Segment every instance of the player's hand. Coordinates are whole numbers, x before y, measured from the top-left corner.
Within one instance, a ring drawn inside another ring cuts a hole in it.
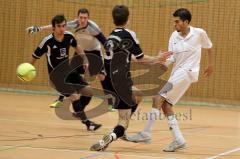
[[[165,63],[168,58],[172,55],[173,55],[173,52],[169,51],[160,51],[158,57],[160,63]]]
[[[105,75],[103,74],[98,74],[97,76],[98,80],[103,81],[105,80]]]
[[[39,32],[41,29],[41,27],[37,26],[32,26],[30,27],[29,27],[25,30],[29,33],[27,34],[32,34],[36,32]]]
[[[210,77],[212,74],[214,70],[214,66],[213,65],[209,65],[207,68],[206,70],[205,68],[204,75],[206,77]]]

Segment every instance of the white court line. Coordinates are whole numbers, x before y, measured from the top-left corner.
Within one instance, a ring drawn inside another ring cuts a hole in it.
[[[107,152],[97,152],[85,150],[79,150],[63,149],[49,148],[39,147],[35,147],[23,146],[19,147],[19,145],[15,145],[17,146],[2,146],[0,147],[10,148],[8,147],[13,147],[17,149],[24,149],[41,150],[50,151],[71,152],[79,152],[87,154],[91,154],[108,155],[113,155],[114,157],[115,153]],[[148,158],[149,159],[149,158],[154,159],[166,159],[166,157],[160,157],[145,155],[138,155],[130,154],[126,154],[116,153],[120,156],[133,157],[142,158],[146,158],[144,159]]]
[[[196,134],[196,132],[184,132],[184,135],[187,136],[192,136],[193,134],[197,136],[213,137],[230,138],[239,139],[240,139],[240,136],[233,136],[225,135],[211,134],[213,135],[209,134]]]
[[[231,150],[218,154],[218,155],[206,158],[207,159],[215,159],[219,157],[225,156],[231,153],[233,153],[239,151],[240,151],[240,147],[232,150]]]
[[[21,122],[27,123],[31,123],[35,125],[36,124],[52,125],[57,126],[55,125],[62,126],[68,126],[66,127],[73,126],[79,126],[78,122],[77,124],[72,124],[68,123],[64,124],[65,123],[51,122],[52,123],[48,122],[44,122],[36,121],[26,120],[10,119],[4,118],[0,118],[0,122],[1,120],[4,121]],[[187,129],[186,132],[183,133],[186,135],[191,135],[191,137],[194,132],[195,135],[201,136],[214,137],[231,138],[240,139],[240,137],[236,136],[222,135],[212,134],[214,135],[202,134],[195,134],[196,133],[195,129],[194,131],[192,130],[188,130],[190,131],[189,133]],[[128,130],[129,131],[135,131],[137,132],[141,130],[142,129],[133,128],[129,127]],[[113,127],[111,126],[104,126],[103,124],[103,128],[108,129],[113,129]],[[162,132],[169,132],[169,130],[162,130]],[[154,135],[154,132],[153,133]]]
[[[36,124],[36,123],[50,125],[63,125],[70,126],[68,125],[76,126],[76,124],[70,124],[58,123],[50,122],[52,123],[47,122],[43,122],[35,121],[24,120],[8,119],[0,118],[0,120],[5,121],[23,122],[27,123],[31,123]],[[90,153],[88,152],[94,153],[91,151],[77,150],[59,149],[55,149],[41,148],[23,147],[19,147],[17,148],[40,149],[44,150],[61,151],[66,151],[77,152],[81,152]],[[240,147],[220,154],[207,158],[208,159],[215,159],[221,156],[222,156],[235,152],[240,151]],[[142,158],[156,158],[161,159],[162,157],[147,156],[141,155],[133,155],[121,154],[119,155],[126,156],[130,156]],[[220,137],[237,138],[239,138],[236,136],[229,136],[215,135],[199,134],[195,134],[198,135],[203,136]],[[139,129],[134,129],[130,128],[130,130],[135,131],[139,131]],[[188,132],[190,133],[185,133],[188,135],[192,134],[194,132]],[[112,127],[103,126],[106,128],[111,128],[112,130]],[[113,155],[113,153],[105,152],[106,153]],[[6,145],[5,147],[7,147]],[[164,158],[166,159],[166,157]]]

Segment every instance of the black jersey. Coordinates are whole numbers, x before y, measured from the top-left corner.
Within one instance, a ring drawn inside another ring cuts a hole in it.
[[[143,58],[144,55],[140,46],[137,38],[135,32],[124,28],[117,28],[112,31],[110,35],[107,39],[105,46],[106,51],[105,62],[105,69],[107,74],[106,79],[108,82],[108,89],[115,98],[115,102],[114,107],[116,109],[129,109],[136,104],[132,97],[132,87],[133,83],[131,79],[130,69],[131,65],[131,58],[133,54],[137,59]]]
[[[136,37],[136,33],[128,29],[122,28],[117,28],[112,31],[110,35],[107,39],[105,46],[106,51],[106,55],[105,59],[109,60],[111,64],[111,68],[109,74],[114,74],[120,71],[121,68],[121,72],[126,72],[124,73],[130,72],[130,68],[131,56],[133,55],[138,59],[142,58],[144,55],[140,46],[139,43],[138,39]]]
[[[60,42],[55,39],[53,34],[51,34],[45,37],[39,45],[33,54],[32,53],[33,58],[38,59],[44,54],[46,54],[48,67],[48,71],[49,73],[61,63],[67,59],[69,58],[69,50],[70,46],[75,47],[77,46],[77,42],[71,32],[65,31],[64,34],[64,39]]]

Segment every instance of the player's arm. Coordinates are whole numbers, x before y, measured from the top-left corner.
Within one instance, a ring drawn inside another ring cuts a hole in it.
[[[36,59],[32,57],[31,58],[29,62],[30,64],[35,65],[35,64],[37,60],[38,59]]]
[[[162,52],[160,51],[158,56],[150,56],[146,55],[143,53],[141,48],[139,44],[138,43],[134,43],[130,49],[129,51],[133,53],[135,59],[133,60],[135,61],[142,64],[149,65],[159,64],[163,64],[165,63],[167,58],[169,58],[172,54],[172,52]]]
[[[41,31],[46,31],[44,30],[48,31],[52,30],[52,25],[48,25],[44,26],[31,26],[26,29],[26,30],[28,33],[29,34],[33,34],[33,33]]]
[[[88,64],[88,61],[84,51],[83,50],[78,44],[75,48],[75,52],[82,57],[83,57],[84,62],[83,60],[84,65],[85,64]]]
[[[77,42],[73,35],[71,35],[72,37],[71,41],[69,42],[71,42],[71,46],[74,48],[76,53],[80,56],[81,56],[81,57],[83,60],[83,64],[86,70],[88,67],[88,61],[84,51],[83,50],[77,43]]]
[[[159,52],[159,55],[157,56],[152,56],[144,55],[142,58],[136,59],[137,62],[148,65],[163,64],[165,64],[166,60],[172,55],[172,52]]]
[[[100,33],[96,35],[95,34],[96,40],[97,38],[99,42],[104,46],[107,40],[103,33],[99,30]],[[104,66],[104,64],[100,71],[97,77],[98,77],[99,80],[102,81],[105,79],[106,72]],[[101,56],[103,56],[102,54]]]
[[[205,69],[204,74],[207,77],[211,76],[214,70],[214,55],[212,51],[212,43],[207,34],[206,31],[202,30],[201,35],[201,42],[202,48],[207,49],[208,59],[208,67]]]
[[[155,56],[149,56],[144,54],[140,46],[139,41],[136,36],[135,32],[131,31],[130,32],[131,36],[130,41],[132,42],[131,47],[127,50],[130,52],[134,55],[136,59],[134,61],[138,62],[142,64],[151,65],[158,64],[160,64],[158,63],[163,64],[166,60],[172,53],[173,52],[160,52],[159,55],[154,57]]]
[[[44,26],[31,26],[26,29],[29,34],[32,34],[36,32],[43,31],[51,31],[52,29],[52,25],[48,25]],[[67,26],[66,24],[67,29],[75,29],[78,25],[78,21],[76,20],[71,21],[67,22]]]
[[[102,45],[104,46],[104,44],[105,44],[107,40],[103,33],[101,31],[99,34],[95,35],[95,36]]]
[[[83,66],[86,72],[87,69],[88,71],[89,66],[89,63],[85,53],[82,48],[78,45],[75,47],[75,51],[80,57],[81,55],[81,57],[83,60]]]
[[[47,38],[44,38],[39,45],[32,54],[32,56],[29,62],[30,64],[35,65],[36,61],[41,58],[42,55],[46,53],[48,49],[47,46]]]
[[[105,44],[107,40],[103,33],[102,32],[99,26],[94,22],[90,20],[88,22],[90,26],[92,31],[91,33],[104,47],[105,45]],[[101,81],[105,79],[106,72],[104,66],[104,64],[100,71],[98,75],[97,74],[98,79],[102,80]],[[103,54],[102,56],[102,51],[101,54],[99,58],[102,58]]]
[[[88,21],[90,27],[91,27],[92,32],[90,33],[97,39],[98,39],[99,42],[104,46],[104,45],[106,42],[106,38],[102,32],[100,28],[96,23],[91,20]]]
[[[212,49],[207,49],[208,59],[208,67],[205,69],[204,74],[207,78],[208,77],[211,76],[214,70],[214,55],[212,51]]]

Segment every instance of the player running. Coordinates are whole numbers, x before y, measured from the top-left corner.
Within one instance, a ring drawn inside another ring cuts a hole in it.
[[[89,71],[91,76],[98,74],[98,78],[100,79],[103,89],[106,90],[108,89],[109,82],[104,78],[105,72],[103,69],[99,72],[98,70],[100,70],[93,64],[97,61],[93,59],[98,58],[102,63],[102,55],[101,44],[104,45],[106,41],[106,39],[98,25],[93,21],[89,19],[89,11],[85,8],[80,8],[78,12],[78,19],[76,19],[72,21],[67,22],[67,29],[72,30],[73,30],[75,37],[76,38],[78,43],[84,51],[89,61]],[[26,29],[31,34],[35,32],[37,32],[47,30],[51,30],[52,26],[50,25],[46,25],[48,26],[32,26]],[[61,105],[64,97],[60,95],[58,99],[51,104],[50,107],[57,107]],[[112,111],[112,108],[113,102],[111,98],[108,99],[109,110]],[[81,67],[76,70],[81,74],[84,74],[85,70]],[[81,96],[82,100],[84,101],[85,96]],[[96,56],[96,58],[93,58],[93,56]],[[104,93],[107,94],[107,92]]]
[[[133,82],[131,78],[130,70],[131,64],[131,55],[135,56],[137,62],[142,62],[148,64],[159,63],[164,61],[171,55],[168,52],[161,56],[157,57],[152,57],[148,56],[143,53],[138,40],[136,36],[136,33],[126,28],[127,22],[128,22],[129,12],[128,7],[122,5],[118,5],[113,8],[112,13],[113,19],[116,27],[111,33],[108,38],[105,46],[106,50],[107,58],[107,65],[109,66],[106,70],[109,77],[112,85],[111,90],[113,95],[117,99],[115,103],[114,108],[118,110],[118,116],[119,120],[117,125],[116,125],[111,133],[104,135],[102,139],[95,144],[91,146],[90,150],[95,151],[102,151],[106,149],[111,142],[116,140],[119,138],[124,136],[125,132],[128,127],[130,118],[137,108],[138,104],[140,101],[136,93],[133,89]]]
[[[65,31],[67,21],[63,15],[56,15],[52,20],[52,24],[53,32],[44,38],[39,45],[32,55],[32,58],[30,63],[34,65],[37,59],[40,59],[41,56],[45,54],[47,58],[48,73],[51,74],[53,70],[57,68],[61,64],[65,61],[69,59],[69,49],[71,45],[74,48],[76,53],[82,57],[84,61],[84,67],[88,66],[87,65],[87,59],[85,55],[83,50],[78,46],[76,40],[71,32]],[[74,110],[75,114],[79,114],[79,118],[86,126],[88,131],[94,131],[101,127],[101,124],[97,124],[87,119],[85,112],[84,114],[84,109],[90,101],[92,97],[92,91],[86,82],[82,77],[82,76],[75,72],[73,72],[67,77],[66,82],[68,83],[81,85],[81,88],[76,89],[76,92],[79,92],[81,94],[85,94],[85,101],[82,101],[82,99],[76,98],[74,94],[75,92],[64,94],[64,92],[59,92],[66,97],[70,96]]]
[[[131,137],[127,137],[129,141],[138,142],[151,142],[151,131],[154,121],[159,118],[161,108],[166,117],[167,117],[169,129],[172,133],[173,137],[173,142],[168,145],[163,151],[172,152],[186,147],[186,142],[179,128],[178,123],[174,115],[173,107],[172,106],[176,104],[193,82],[197,82],[199,74],[200,66],[201,52],[201,48],[207,49],[208,53],[208,62],[209,66],[207,68],[204,72],[206,76],[210,76],[213,72],[213,54],[211,53],[212,43],[208,37],[207,33],[203,29],[190,26],[191,18],[192,18],[191,13],[186,9],[182,8],[177,10],[173,13],[174,20],[174,24],[176,31],[173,32],[169,40],[169,51],[173,51],[173,55],[167,60],[166,65],[173,63],[173,68],[168,82],[172,84],[172,89],[168,91],[165,91],[164,88],[159,92],[159,94],[153,97],[153,103],[152,110],[148,114],[148,120],[145,124],[143,131]]]

